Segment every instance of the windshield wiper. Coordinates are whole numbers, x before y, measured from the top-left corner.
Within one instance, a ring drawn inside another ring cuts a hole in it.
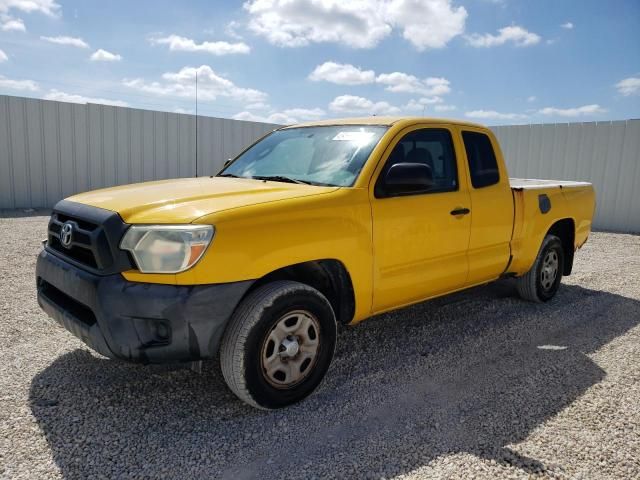
[[[302,184],[313,185],[313,183],[308,181],[293,178],[285,176],[277,175],[271,176],[252,176],[251,178],[260,180],[264,180],[282,182],[289,183]]]
[[[244,177],[229,173],[224,173],[217,175],[218,177],[241,178],[254,179],[266,181],[276,181],[280,182],[300,184],[330,186],[328,184],[297,179],[285,176],[280,175],[266,176],[256,176]]]

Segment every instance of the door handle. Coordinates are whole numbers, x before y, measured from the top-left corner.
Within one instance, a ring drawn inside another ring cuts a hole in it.
[[[470,209],[466,208],[456,208],[449,213],[454,216],[461,215],[466,215],[470,213]]]

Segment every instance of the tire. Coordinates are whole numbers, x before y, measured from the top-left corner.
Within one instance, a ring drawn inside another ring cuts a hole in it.
[[[558,291],[563,274],[564,254],[562,243],[558,237],[553,235],[547,235],[544,239],[536,260],[530,270],[524,275],[516,279],[516,284],[518,292],[521,298],[530,301],[540,303],[548,301],[552,299]]]
[[[315,390],[326,374],[334,353],[337,333],[336,319],[330,303],[319,291],[302,283],[291,281],[276,281],[257,288],[244,299],[234,313],[223,337],[220,352],[221,369],[226,383],[236,396],[253,407],[267,410],[281,408],[303,400]]]

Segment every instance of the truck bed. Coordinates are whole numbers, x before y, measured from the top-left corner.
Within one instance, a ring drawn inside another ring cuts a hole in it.
[[[587,182],[557,180],[527,179],[510,178],[510,184],[512,189],[520,190],[527,189],[540,189],[558,187],[581,187],[590,186],[591,184]]]

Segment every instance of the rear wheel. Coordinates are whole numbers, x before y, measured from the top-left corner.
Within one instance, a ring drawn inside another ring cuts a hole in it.
[[[564,253],[560,239],[553,235],[547,235],[544,240],[534,264],[527,273],[516,280],[517,289],[519,294],[523,299],[535,302],[545,302],[553,298],[558,291],[563,273],[564,257]]]
[[[278,281],[259,287],[245,298],[233,316],[223,338],[220,352],[222,373],[229,387],[240,399],[257,408],[272,409],[283,407],[304,399],[320,384],[330,364],[334,352],[336,339],[336,320],[330,303],[320,292],[309,286],[294,281]]]

